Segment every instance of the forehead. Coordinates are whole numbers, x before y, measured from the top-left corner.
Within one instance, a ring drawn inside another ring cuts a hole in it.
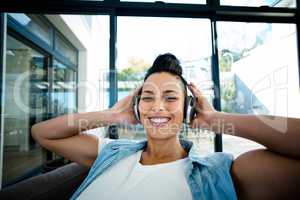
[[[160,73],[155,73],[149,76],[145,82],[144,82],[142,91],[151,90],[149,91],[158,92],[163,92],[167,90],[172,90],[176,92],[182,92],[183,90],[183,84],[179,77],[176,76],[166,72],[158,72]]]

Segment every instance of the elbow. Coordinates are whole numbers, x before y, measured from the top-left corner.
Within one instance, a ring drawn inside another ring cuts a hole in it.
[[[35,141],[39,143],[40,143],[40,139],[42,138],[41,135],[41,129],[39,125],[40,124],[34,124],[31,128],[31,134]]]
[[[31,129],[31,134],[34,140],[41,146],[47,149],[47,139],[41,134],[45,131],[41,131],[44,129],[38,124],[36,124],[32,126]]]
[[[31,134],[34,139],[37,140],[37,134],[38,130],[37,132],[38,127],[37,129],[37,124],[34,124],[31,128]]]

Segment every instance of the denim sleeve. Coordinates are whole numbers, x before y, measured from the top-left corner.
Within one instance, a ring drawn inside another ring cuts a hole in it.
[[[237,198],[236,193],[231,175],[231,168],[233,161],[233,155],[227,153],[219,152],[206,157],[207,161],[208,162],[210,167],[208,167],[206,172],[204,176],[206,177],[206,184],[210,187],[205,187],[210,191],[206,191],[211,194],[211,197],[207,199],[213,199],[236,200]]]

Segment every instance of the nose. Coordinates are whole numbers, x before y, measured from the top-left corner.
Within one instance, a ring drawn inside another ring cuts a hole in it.
[[[162,100],[158,99],[156,99],[152,105],[151,109],[153,112],[157,112],[162,111],[165,109],[164,106],[164,102]]]

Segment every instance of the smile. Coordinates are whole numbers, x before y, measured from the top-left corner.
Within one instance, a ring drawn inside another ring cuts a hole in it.
[[[166,117],[150,117],[149,120],[152,125],[157,127],[167,124],[170,120],[170,118]]]

